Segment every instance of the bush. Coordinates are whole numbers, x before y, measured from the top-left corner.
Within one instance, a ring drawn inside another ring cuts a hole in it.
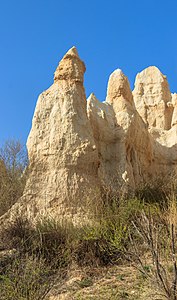
[[[113,201],[108,201],[104,203],[103,211],[100,216],[100,217],[94,225],[85,227],[80,230],[79,238],[77,248],[75,251],[75,255],[77,263],[81,266],[84,265],[106,265],[118,263],[122,257],[122,251],[125,246],[129,241],[129,235],[128,235],[131,224],[131,220],[133,220],[135,216],[139,214],[143,205],[137,198],[129,200],[122,199],[122,201],[115,199],[110,199]]]
[[[0,257],[0,280],[1,300],[28,300],[33,300],[44,299],[45,296],[49,291],[54,283],[54,279],[57,274],[57,279],[63,279],[67,273],[67,268],[71,262],[72,244],[72,228],[68,225],[62,226],[57,222],[52,219],[44,219],[39,221],[35,226],[30,223],[30,221],[23,217],[18,217],[5,228],[1,231],[1,238],[4,245],[5,255]]]
[[[13,221],[11,222],[7,228],[5,228],[1,234],[1,240],[4,245],[5,249],[16,249],[22,255],[28,254],[31,255],[35,255],[36,257],[44,259],[47,264],[51,265],[55,268],[62,267],[66,267],[69,263],[71,259],[72,245],[72,238],[73,227],[67,225],[63,226],[57,222],[52,219],[48,219],[46,218],[37,222],[35,226],[31,224],[29,220],[23,217],[18,217]]]
[[[177,180],[173,176],[169,177],[168,175],[168,178],[162,178],[160,177],[155,180],[155,182],[150,181],[150,182],[141,185],[137,188],[135,192],[135,196],[142,201],[149,204],[157,204],[159,205],[161,209],[166,209],[168,204],[168,199],[169,199],[175,195],[176,198],[177,196]]]
[[[36,231],[29,220],[25,217],[19,216],[14,219],[14,220],[10,222],[6,228],[2,229],[1,230],[1,244],[4,245],[4,249],[15,249],[19,251],[19,252],[23,252],[25,253],[30,251],[31,253],[33,247],[34,239],[36,236]]]
[[[46,267],[45,260],[37,258],[33,256],[27,256],[23,258],[22,257],[18,257],[9,264],[6,268],[6,270],[3,275],[0,275],[0,280],[1,300],[43,300],[50,290],[54,283],[53,279],[51,275],[52,271],[50,267]]]
[[[44,218],[37,221],[35,225],[23,216],[19,216],[10,223],[7,228],[2,228],[1,237],[2,243],[7,251],[7,255],[0,261],[0,287],[2,291],[2,300],[22,299],[42,299],[50,288],[53,281],[53,276],[58,272],[62,278],[66,275],[67,269],[73,261],[78,263],[79,266],[105,266],[118,263],[128,255],[128,258],[134,265],[139,263],[138,268],[145,276],[150,276],[156,279],[159,289],[163,288],[163,282],[165,282],[165,286],[169,292],[166,296],[171,297],[166,299],[175,300],[177,299],[171,296],[176,293],[177,279],[177,271],[175,271],[176,257],[175,247],[177,247],[176,233],[177,231],[177,216],[175,188],[167,191],[163,190],[162,194],[156,187],[151,186],[149,191],[146,185],[143,190],[139,189],[139,197],[130,198],[126,197],[118,198],[114,196],[105,198],[94,221],[87,226],[77,228],[70,224],[63,224],[51,218]],[[148,252],[151,253],[153,264],[147,264],[142,261],[143,254]],[[173,202],[168,202],[167,195],[168,196],[173,194]],[[166,203],[164,208],[160,203],[160,197]],[[162,257],[168,262],[168,265],[164,265]],[[5,166],[4,172],[8,172]],[[157,194],[157,204],[155,200]],[[152,199],[149,195],[153,195]],[[173,230],[171,226],[173,223]]]
[[[131,244],[129,249],[125,249],[125,255],[128,260],[132,262],[135,267],[146,277],[150,278],[155,285],[156,283],[156,288],[158,289],[159,295],[163,295],[166,299],[173,300],[177,300],[177,254],[176,250],[177,246],[177,206],[176,199],[172,199],[168,203],[168,209],[160,211],[156,214],[152,214],[150,207],[148,212],[142,211],[139,217],[135,219],[132,223],[135,231],[139,238],[138,244],[136,238],[135,240],[135,235],[130,234],[130,238]],[[144,259],[140,250],[142,243],[146,248],[146,253],[149,253],[148,269],[146,263],[146,259]]]
[[[33,248],[36,254],[45,259],[47,263],[52,264],[56,267],[66,267],[71,262],[72,246],[74,235],[74,228],[72,224],[61,224],[53,219],[51,218],[43,219],[36,224],[36,237],[33,243]]]
[[[35,255],[35,257],[44,259],[46,263],[56,269],[59,268],[66,268],[74,259],[80,266],[89,265],[105,265],[117,263],[121,258],[123,248],[129,241],[128,230],[135,215],[138,215],[142,205],[136,198],[128,201],[122,201],[118,205],[116,201],[113,201],[104,205],[104,210],[94,224],[80,228],[75,228],[70,224],[62,224],[51,218],[44,218],[38,221],[34,226],[28,220],[23,217],[19,217],[15,219],[9,225],[1,234],[2,243],[6,249],[15,249],[22,255]]]

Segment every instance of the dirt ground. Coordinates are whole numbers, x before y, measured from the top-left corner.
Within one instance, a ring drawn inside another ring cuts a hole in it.
[[[77,269],[75,265],[70,271],[66,279],[62,284],[57,282],[50,294],[49,299],[52,300],[125,300],[159,300],[164,299],[160,294],[155,288],[154,284],[145,278],[143,276],[140,272],[131,266],[127,265],[125,266],[116,266],[104,268],[91,268]]]

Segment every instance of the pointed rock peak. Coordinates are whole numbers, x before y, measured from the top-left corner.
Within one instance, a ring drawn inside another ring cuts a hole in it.
[[[95,95],[94,93],[91,93],[87,100],[88,101],[90,102],[95,100],[99,101],[98,100]]]
[[[132,93],[130,87],[130,85],[128,79],[124,74],[121,69],[116,69],[110,76],[109,78],[107,90],[107,94],[106,101],[110,103],[113,103],[114,99],[116,99],[122,96],[122,97],[131,102],[132,102]]]
[[[55,72],[54,77],[54,81],[55,83],[61,80],[65,80],[83,83],[83,79],[85,70],[86,70],[84,62],[80,59],[77,51],[76,47],[72,47],[72,48],[68,50],[68,51],[60,62]]]
[[[69,49],[67,53],[66,52],[65,57],[66,55],[77,56],[79,58],[78,52],[75,46],[73,46],[73,47]]]
[[[93,108],[94,106],[95,108],[99,106],[100,102],[96,97],[94,93],[91,93],[87,100],[87,110],[89,110],[91,106]]]
[[[92,108],[94,107],[96,109],[100,109],[100,107],[103,107],[103,103],[106,110],[106,107],[110,104],[105,102],[106,101],[101,102],[103,101],[99,101],[99,100],[95,95],[94,93],[91,93],[89,97],[87,99],[87,110],[89,110],[91,106]]]
[[[120,82],[120,81],[124,82],[129,85],[129,83],[128,79],[125,75],[121,69],[116,69],[116,70],[112,72],[109,78],[108,86],[110,82],[113,81],[116,83],[116,82]]]
[[[112,77],[115,76],[113,77],[120,76],[125,76],[121,69],[119,69],[119,68],[115,70],[110,76],[111,77]]]

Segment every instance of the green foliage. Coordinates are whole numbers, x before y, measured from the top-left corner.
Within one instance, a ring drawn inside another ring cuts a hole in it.
[[[51,268],[46,266],[45,262],[42,258],[38,259],[33,256],[27,256],[23,257],[17,257],[7,266],[5,271],[3,275],[0,275],[0,284],[1,300],[42,300],[47,294],[51,288],[53,283],[50,276],[51,274]]]
[[[79,281],[77,281],[78,286],[81,288],[89,287],[93,285],[93,281],[92,278],[88,277],[84,278],[83,278]]]
[[[142,208],[143,204],[141,204],[139,200],[135,198],[131,200],[125,200],[118,203],[116,201],[112,201],[111,204],[108,202],[104,205],[103,212],[100,219],[93,225],[84,227],[80,230],[79,241],[77,249],[75,253],[77,261],[79,265],[106,265],[116,263],[121,259],[122,255],[122,251],[128,242],[129,238],[129,230],[131,226],[131,220],[133,220],[135,216],[139,214]]]
[[[146,250],[141,246],[147,244],[142,238],[141,230],[144,234],[148,228],[148,218],[142,219],[142,211],[146,216],[150,215],[153,220],[152,228],[153,230],[152,241],[158,242],[158,249],[160,249],[160,257],[168,257],[168,262],[171,254],[170,250],[171,244],[169,224],[177,224],[176,193],[176,184],[171,190],[170,186],[166,189],[162,182],[157,181],[156,185],[146,185],[137,189],[135,198],[125,197],[119,198],[114,196],[105,198],[103,200],[94,221],[88,225],[79,228],[75,227],[71,224],[62,223],[51,218],[44,218],[33,224],[26,218],[21,216],[16,217],[7,227],[1,229],[0,243],[7,252],[7,255],[0,259],[0,292],[2,300],[19,300],[32,299],[34,300],[43,299],[50,289],[53,283],[53,276],[58,272],[62,278],[66,275],[67,269],[74,260],[80,266],[105,266],[119,263],[125,257],[124,252],[129,250],[132,246],[132,241],[138,249],[138,255],[142,255]],[[18,199],[22,194],[26,178],[23,172],[26,165],[26,158],[19,153],[22,149],[19,143],[12,142],[6,144],[3,150],[0,150],[0,215],[7,211]],[[91,286],[93,283],[91,277],[85,277],[77,284],[82,288]],[[150,264],[142,264],[142,273],[149,276],[153,270]],[[123,299],[127,299],[128,295],[123,291],[118,295]],[[169,204],[168,200],[173,193],[173,205]],[[167,269],[171,269],[170,275],[173,271],[174,267],[172,261],[172,266],[168,264]],[[133,264],[137,262],[137,257],[133,260]],[[123,277],[116,279],[122,281]],[[147,230],[147,238],[150,234]],[[89,208],[94,211],[94,207]]]
[[[1,242],[4,245],[5,249],[15,249],[21,252],[25,253],[29,251],[33,244],[33,239],[36,234],[35,230],[28,219],[24,217],[19,216],[9,223],[8,227],[4,228],[1,232]]]
[[[39,221],[36,225],[36,236],[33,242],[33,248],[36,254],[45,259],[47,263],[52,264],[54,268],[62,267],[66,267],[71,261],[72,251],[72,247],[74,235],[74,229],[73,225],[68,223],[62,224],[58,222],[51,218],[46,218]]]
[[[27,218],[18,217],[5,228],[1,235],[6,251],[6,255],[0,259],[0,291],[2,296],[2,300],[32,300],[44,299],[45,296],[51,288],[54,282],[54,275],[58,274],[58,279],[64,278],[66,275],[68,266],[71,261],[71,252],[72,248],[71,237],[71,229],[68,225],[62,226],[57,222],[52,219],[46,219],[40,220],[34,227]],[[13,249],[13,253],[6,249]]]
[[[1,232],[1,239],[6,249],[11,249],[13,248],[23,255],[25,254],[34,255],[39,258],[44,259],[47,264],[53,265],[53,268],[64,267],[68,265],[71,259],[72,244],[73,234],[74,229],[70,226],[68,224],[62,225],[50,218],[45,218],[37,222],[35,226],[31,224],[29,220],[23,217],[16,217],[3,232]]]
[[[169,177],[169,176],[166,178],[160,178],[162,177],[156,178],[155,182],[150,181],[146,183],[141,185],[136,189],[135,196],[142,201],[151,205],[155,204],[160,206],[161,209],[166,209],[168,204],[168,200],[175,196],[177,200],[177,183],[176,179],[173,176]]]

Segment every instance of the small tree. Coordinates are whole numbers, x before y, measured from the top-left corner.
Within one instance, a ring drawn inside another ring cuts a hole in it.
[[[21,196],[23,192],[26,181],[26,172],[23,171],[27,168],[28,161],[27,156],[27,152],[24,146],[17,140],[7,140],[4,144],[0,149],[0,215],[4,214]]]
[[[152,280],[153,284],[155,283],[160,295],[169,300],[177,300],[177,254],[176,250],[177,246],[177,229],[176,225],[177,218],[176,199],[169,208],[166,216],[162,212],[153,216],[150,211],[146,212],[144,211],[132,222],[134,229],[134,235],[130,234],[131,250],[125,250],[125,257],[146,277]],[[144,245],[149,256],[149,262],[147,268],[146,260],[144,260],[140,249],[140,245]]]

